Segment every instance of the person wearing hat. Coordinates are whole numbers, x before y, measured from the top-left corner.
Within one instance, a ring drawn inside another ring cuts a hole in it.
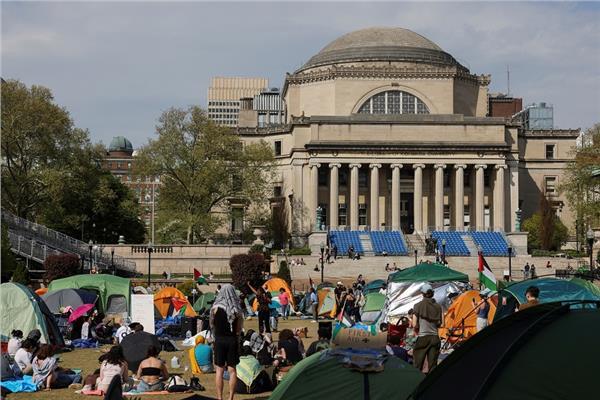
[[[414,345],[413,352],[414,365],[418,370],[422,370],[426,358],[429,372],[437,365],[441,346],[441,342],[438,334],[438,330],[442,323],[442,309],[440,305],[436,303],[432,286],[426,282],[421,288],[423,299],[414,306],[413,325],[418,333],[416,341]]]
[[[473,305],[476,309],[477,316],[476,323],[476,328],[478,332],[488,326],[488,317],[490,309],[490,306],[488,298],[491,292],[489,288],[482,289],[479,293],[481,300],[478,304],[474,298],[472,299]]]

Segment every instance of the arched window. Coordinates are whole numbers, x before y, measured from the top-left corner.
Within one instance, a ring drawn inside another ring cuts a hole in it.
[[[363,103],[358,112],[360,114],[429,114],[429,110],[424,102],[417,97],[409,93],[402,91],[395,90],[382,92],[375,95]]]

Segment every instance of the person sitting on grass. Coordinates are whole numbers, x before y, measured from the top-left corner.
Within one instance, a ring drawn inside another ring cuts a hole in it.
[[[14,360],[21,371],[23,375],[32,375],[33,369],[31,362],[33,357],[33,352],[36,346],[34,341],[30,339],[25,339],[21,344],[21,346],[16,352],[14,356]]]
[[[99,376],[97,383],[97,389],[106,392],[114,376],[120,375],[124,384],[128,379],[128,364],[124,356],[123,351],[121,346],[113,346],[105,356],[100,367]]]
[[[197,365],[201,373],[209,373],[214,372],[212,356],[212,347],[205,343],[205,339],[202,335],[198,335],[195,340],[196,345],[194,349],[194,354]]]
[[[11,333],[11,337],[8,342],[7,350],[9,355],[14,356],[19,348],[21,347],[21,345],[23,338],[23,332],[20,330],[13,330]]]
[[[300,347],[298,341],[295,337],[293,332],[289,329],[283,329],[280,333],[279,337],[278,346],[279,351],[275,360],[274,365],[279,367],[288,365],[292,365],[296,364],[302,360],[302,355],[300,351]]]
[[[52,346],[46,344],[41,345],[36,357],[34,358],[32,363],[33,373],[33,382],[37,385],[38,389],[51,390],[51,388],[64,388],[74,383],[79,383],[81,376],[58,368],[56,359],[53,355]]]
[[[306,357],[308,357],[315,353],[331,348],[331,331],[321,326],[318,330],[318,340],[311,343],[306,353]]]
[[[141,362],[136,375],[140,382],[137,387],[137,391],[142,392],[147,392],[162,391],[164,388],[164,382],[168,379],[169,375],[166,365],[162,360],[158,358],[159,350],[154,346],[149,346],[147,352],[147,358]]]

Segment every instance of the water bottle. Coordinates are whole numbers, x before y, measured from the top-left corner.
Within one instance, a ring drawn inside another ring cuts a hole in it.
[[[181,367],[180,366],[179,359],[175,356],[173,356],[171,360],[171,368],[177,369]]]
[[[187,330],[186,335],[186,339],[190,339],[192,337],[192,333],[191,330]]]

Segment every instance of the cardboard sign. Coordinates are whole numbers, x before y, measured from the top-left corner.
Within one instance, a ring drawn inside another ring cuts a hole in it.
[[[360,349],[358,348],[381,349],[385,349],[387,342],[387,333],[374,333],[368,330],[353,328],[345,328],[338,331],[333,340],[334,347]]]
[[[131,322],[137,322],[143,325],[145,331],[154,335],[155,331],[154,306],[154,295],[138,294],[131,294]]]

